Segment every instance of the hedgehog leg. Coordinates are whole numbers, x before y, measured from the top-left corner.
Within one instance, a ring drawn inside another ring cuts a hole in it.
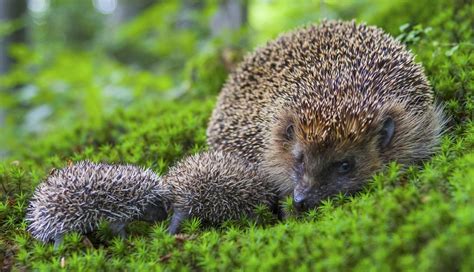
[[[186,212],[180,211],[176,211],[176,209],[173,213],[170,224],[168,230],[169,234],[173,235],[178,233],[182,222],[184,220],[188,217]]]
[[[284,210],[280,204],[280,198],[277,196],[276,196],[271,200],[273,200],[270,207],[271,209],[272,214],[277,216],[277,219],[281,221],[287,218]]]
[[[126,222],[116,221],[118,222],[111,222],[109,226],[113,234],[118,236],[122,238],[122,239],[126,239],[127,235],[125,229],[125,228],[127,224]]]
[[[62,243],[63,241],[64,236],[63,234],[59,234],[55,236],[53,240],[54,240],[54,250],[57,250]]]
[[[279,203],[277,203],[272,206],[272,211],[273,215],[277,215],[276,216],[279,221],[282,221],[286,219],[287,217],[287,215],[283,208],[281,207]]]

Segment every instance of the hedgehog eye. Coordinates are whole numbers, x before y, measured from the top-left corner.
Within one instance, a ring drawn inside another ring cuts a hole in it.
[[[285,136],[285,138],[288,140],[292,140],[294,136],[294,126],[291,124],[286,127]]]
[[[334,163],[334,167],[338,174],[346,174],[350,172],[354,167],[354,162],[351,160],[344,160]]]
[[[381,148],[386,148],[390,143],[393,137],[395,129],[395,124],[392,118],[390,117],[388,117],[384,122],[382,129],[380,133],[381,140],[380,141]]]
[[[304,161],[304,155],[305,154],[301,153],[296,157],[296,161],[298,164],[302,164]]]

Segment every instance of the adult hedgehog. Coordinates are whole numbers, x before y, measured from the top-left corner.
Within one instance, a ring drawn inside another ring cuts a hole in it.
[[[214,149],[232,152],[260,165],[277,185],[282,195],[293,194],[297,208],[312,208],[324,198],[340,192],[350,194],[360,189],[372,174],[391,161],[407,164],[419,162],[429,157],[438,145],[443,120],[441,108],[434,105],[433,93],[420,65],[414,62],[414,57],[404,46],[378,28],[352,22],[325,21],[318,25],[313,25],[285,34],[249,55],[227,81],[221,92],[207,131],[209,145]]]

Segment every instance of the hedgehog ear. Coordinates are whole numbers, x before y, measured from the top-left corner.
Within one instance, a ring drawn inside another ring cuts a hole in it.
[[[286,128],[285,131],[285,138],[289,141],[291,141],[294,137],[294,125],[290,123]]]
[[[394,135],[395,129],[395,124],[394,120],[390,117],[387,117],[384,122],[383,125],[383,126],[380,132],[380,145],[382,149],[385,149],[390,143]]]

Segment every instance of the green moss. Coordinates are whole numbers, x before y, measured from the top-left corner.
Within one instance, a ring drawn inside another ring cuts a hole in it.
[[[440,152],[420,168],[412,167],[402,173],[394,163],[383,173],[377,174],[361,193],[351,197],[336,196],[317,209],[301,216],[293,214],[291,199],[283,203],[290,215],[288,220],[279,223],[266,220],[268,210],[259,209],[260,221],[226,222],[221,228],[202,228],[197,220],[187,221],[184,235],[175,237],[166,234],[166,222],[156,224],[134,223],[129,228],[130,237],[125,241],[112,237],[105,226],[89,238],[95,248],[79,234],[69,234],[58,251],[33,239],[25,230],[25,210],[32,191],[52,167],[62,167],[70,161],[89,159],[96,161],[125,162],[147,166],[161,173],[183,156],[206,149],[205,129],[215,101],[215,96],[227,73],[220,57],[221,49],[208,51],[189,60],[183,76],[188,85],[176,100],[172,94],[175,78],[162,75],[157,81],[149,72],[131,69],[109,60],[96,60],[101,64],[94,71],[88,63],[94,55],[69,53],[41,60],[19,46],[16,53],[21,60],[18,69],[0,79],[0,85],[6,87],[30,82],[39,88],[40,95],[32,102],[35,106],[51,99],[67,103],[52,102],[55,113],[65,113],[60,119],[51,118],[50,124],[61,123],[37,135],[23,134],[21,141],[9,138],[9,155],[0,164],[0,263],[12,268],[45,271],[65,269],[72,270],[268,270],[415,270],[419,271],[474,270],[474,122],[474,61],[473,8],[468,1],[399,1],[366,17],[369,23],[379,25],[406,42],[425,68],[439,102],[443,103],[450,119]],[[111,84],[132,90],[132,100],[117,101],[110,109],[103,96],[95,97],[97,90]],[[8,122],[18,122],[25,113],[21,108],[22,103],[10,94],[2,94],[1,106],[18,109]],[[65,88],[77,94],[89,90],[79,106],[70,94],[58,92],[54,88]],[[124,33],[141,34],[139,25],[131,23]],[[66,72],[76,67],[80,76]],[[99,80],[92,80],[97,73]]]

